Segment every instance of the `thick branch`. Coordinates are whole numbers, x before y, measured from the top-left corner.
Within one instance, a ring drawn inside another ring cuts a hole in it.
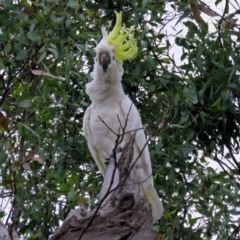
[[[149,203],[136,183],[135,172],[136,171],[135,167],[129,172],[133,155],[133,146],[135,134],[133,135],[129,142],[126,144],[121,153],[116,153],[117,160],[111,160],[107,167],[107,169],[97,208],[92,211],[90,211],[80,208],[72,211],[64,222],[60,229],[49,239],[54,240],[61,240],[65,239],[72,240],[87,240],[91,239],[100,240],[107,240],[105,239],[118,240],[122,239],[129,240],[135,240],[144,239],[153,240],[157,235],[156,231],[152,229],[152,215],[151,208]],[[115,181],[111,181],[113,176]],[[115,164],[117,162],[117,167]]]
[[[6,228],[6,227],[0,219],[0,239],[3,240],[19,240],[19,238],[12,225],[8,225],[8,228]]]

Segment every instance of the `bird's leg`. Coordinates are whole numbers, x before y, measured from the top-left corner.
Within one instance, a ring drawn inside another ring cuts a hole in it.
[[[122,152],[122,146],[121,148],[120,146],[116,148],[115,153],[113,149],[111,156],[110,154],[110,157],[105,159],[105,164],[106,166],[110,163],[111,159],[114,159],[114,155],[118,154],[118,153]]]
[[[105,161],[105,162],[106,167],[109,163],[111,158],[106,158]]]

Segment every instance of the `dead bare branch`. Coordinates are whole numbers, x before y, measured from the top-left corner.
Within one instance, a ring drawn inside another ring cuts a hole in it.
[[[103,194],[105,196],[100,200],[101,202],[96,209],[90,212],[82,208],[80,208],[71,212],[61,227],[50,239],[51,240],[75,239],[82,240],[93,239],[100,240],[111,239],[116,240],[128,236],[128,239],[136,240],[141,239],[146,239],[153,240],[157,235],[156,231],[152,229],[152,214],[150,205],[136,183],[135,176],[135,167],[130,173],[130,175],[126,174],[129,170],[129,165],[132,160],[133,154],[134,135],[133,135],[123,149],[121,154],[117,160],[118,164],[117,169],[120,178],[114,177],[117,182],[117,186]],[[107,170],[103,186],[112,186],[111,182],[113,171],[116,167],[114,161],[111,161],[107,167]],[[121,191],[117,191],[120,185],[119,184],[123,179],[127,184],[122,185]],[[114,194],[109,195],[109,194],[114,192]]]

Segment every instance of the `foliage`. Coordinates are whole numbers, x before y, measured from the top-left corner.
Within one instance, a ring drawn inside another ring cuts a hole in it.
[[[239,182],[240,168],[239,158],[240,90],[239,72],[240,68],[239,32],[240,26],[234,19],[239,12],[229,12],[231,1],[227,1],[222,11],[211,20],[215,27],[195,10],[201,2],[183,0],[171,1],[99,1],[51,0],[45,1],[7,0],[0,3],[0,124],[0,161],[1,165],[0,174],[1,203],[0,216],[7,222],[12,222],[23,239],[47,239],[58,227],[69,211],[78,205],[94,207],[101,184],[102,178],[88,151],[82,129],[83,113],[90,102],[85,92],[85,84],[90,81],[89,73],[93,65],[94,47],[101,38],[101,26],[106,26],[109,30],[114,24],[114,10],[123,11],[123,17],[127,27],[135,25],[137,29],[135,33],[140,50],[138,56],[131,63],[124,62],[125,73],[123,79],[124,89],[139,109],[148,134],[153,165],[155,185],[164,204],[165,211],[164,216],[155,227],[161,232],[162,239],[238,239],[240,206],[239,196],[240,188]],[[176,44],[179,48],[180,63],[170,49]],[[219,6],[224,1],[218,0],[214,5]]]

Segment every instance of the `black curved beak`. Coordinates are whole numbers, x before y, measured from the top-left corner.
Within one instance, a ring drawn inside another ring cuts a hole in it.
[[[100,64],[100,66],[102,66],[104,72],[106,72],[107,69],[110,63],[110,58],[108,54],[106,53],[101,53],[99,60]]]

